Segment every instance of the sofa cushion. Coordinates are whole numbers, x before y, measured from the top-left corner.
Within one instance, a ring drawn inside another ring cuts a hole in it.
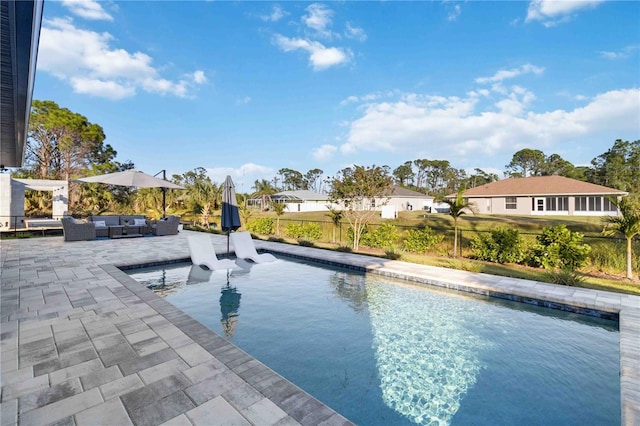
[[[103,220],[97,220],[92,223],[94,223],[96,227],[100,227],[105,228],[107,227],[106,222]]]
[[[133,221],[133,226],[146,226],[146,220],[142,218],[134,218]]]
[[[91,220],[92,222],[99,221],[105,221],[106,226],[115,226],[120,225],[120,216],[116,215],[103,215],[101,216],[91,216]]]

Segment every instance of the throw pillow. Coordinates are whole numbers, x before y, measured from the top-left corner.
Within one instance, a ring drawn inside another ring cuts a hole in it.
[[[134,221],[133,226],[146,226],[146,220],[144,219],[139,218],[135,218]]]
[[[96,227],[106,227],[106,223],[103,219],[102,221],[95,221],[94,223]]]

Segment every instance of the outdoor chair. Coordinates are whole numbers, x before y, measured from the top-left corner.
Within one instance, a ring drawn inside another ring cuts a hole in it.
[[[96,239],[96,231],[95,224],[90,222],[81,222],[77,221],[72,217],[67,216],[62,218],[61,221],[63,229],[64,241],[80,241]]]
[[[180,223],[180,217],[171,215],[164,219],[158,221],[152,225],[152,233],[157,236],[172,235],[176,235],[178,232],[178,227]]]
[[[188,237],[188,244],[191,258],[193,265],[205,266],[211,270],[215,271],[233,269],[237,268],[235,262],[229,259],[223,259],[219,260],[216,255],[210,236],[205,234],[206,235],[196,235]]]
[[[260,263],[276,261],[278,259],[270,253],[258,254],[251,236],[249,232],[234,232],[229,235],[235,251],[236,257],[240,259],[249,259],[256,263]]]

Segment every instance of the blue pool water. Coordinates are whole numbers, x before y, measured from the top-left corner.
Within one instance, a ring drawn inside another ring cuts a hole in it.
[[[281,260],[273,264],[263,264],[230,274],[206,271],[184,264],[128,271],[133,278],[153,288],[168,301],[238,346],[346,417],[360,425],[482,425],[495,424],[614,425],[620,423],[619,338],[617,323],[518,303],[419,286],[379,276],[293,260]]]

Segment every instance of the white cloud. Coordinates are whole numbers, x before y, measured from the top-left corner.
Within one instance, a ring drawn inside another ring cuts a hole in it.
[[[640,127],[640,89],[613,90],[590,98],[584,106],[570,110],[556,110],[544,112],[535,112],[528,109],[529,103],[535,98],[534,94],[523,88],[514,86],[508,95],[499,100],[489,109],[481,109],[478,96],[471,93],[464,98],[423,95],[406,95],[394,102],[383,102],[368,105],[361,117],[352,122],[340,151],[346,154],[364,151],[378,151],[424,153],[431,158],[467,157],[512,152],[516,147],[544,148],[572,140],[598,135],[615,139],[626,132],[636,136]]]
[[[507,70],[501,70],[497,72],[497,73],[490,77],[484,77],[476,78],[475,82],[480,84],[489,83],[501,82],[507,79],[511,79],[524,74],[532,73],[536,75],[540,75],[544,72],[544,68],[535,66],[530,64],[526,64],[518,68]]]
[[[458,18],[461,13],[461,6],[458,4],[457,3],[449,13],[447,17],[447,19],[449,22],[453,22],[454,21]]]
[[[252,99],[248,96],[246,96],[242,98],[236,100],[236,105],[244,105],[250,103]]]
[[[631,45],[624,48],[618,51],[603,51],[599,52],[601,57],[614,60],[619,59],[624,59],[628,58],[634,54],[640,47],[640,46],[636,45]]]
[[[103,9],[101,4],[97,1],[93,0],[62,0],[62,4],[74,14],[85,19],[94,20],[105,20],[112,21],[113,17]]]
[[[331,159],[338,149],[335,145],[326,144],[312,150],[312,154],[315,159],[319,161],[325,161]]]
[[[317,71],[326,69],[341,64],[348,63],[351,59],[352,53],[347,49],[332,47],[326,47],[322,44],[318,42],[305,39],[295,38],[290,38],[277,34],[274,38],[275,44],[279,46],[283,51],[288,52],[298,50],[305,50],[309,55],[309,61],[313,69]]]
[[[140,89],[150,93],[187,97],[195,86],[203,84],[207,81],[204,71],[198,70],[175,81],[160,77],[157,69],[152,65],[153,59],[147,54],[140,52],[131,53],[121,48],[112,47],[113,38],[108,32],[101,33],[77,28],[71,19],[56,18],[51,20],[45,20],[42,27],[38,55],[38,69],[50,73],[60,79],[69,83],[75,92],[108,98],[114,100],[132,96]]]
[[[303,23],[309,28],[315,31],[316,35],[327,38],[331,38],[333,34],[328,28],[332,23],[332,19],[334,12],[326,6],[318,3],[313,3],[305,9],[309,13],[301,18]]]
[[[365,31],[361,28],[353,26],[350,22],[346,23],[345,33],[345,37],[349,38],[350,39],[355,39],[362,42],[366,41],[367,37],[367,35]]]
[[[525,22],[536,21],[541,21],[545,27],[549,27],[566,22],[572,19],[575,13],[581,9],[594,8],[605,0],[573,0],[569,1],[565,0],[532,0],[529,5]]]
[[[266,15],[261,15],[260,18],[264,21],[272,22],[276,22],[284,17],[289,14],[278,5],[274,5],[270,13]]]
[[[267,166],[260,165],[253,163],[246,163],[237,168],[229,167],[220,167],[206,168],[207,174],[213,182],[222,183],[225,179],[227,175],[231,176],[238,192],[242,191],[250,193],[253,192],[251,188],[256,180],[264,179],[268,180],[272,179],[275,174],[275,170]]]

